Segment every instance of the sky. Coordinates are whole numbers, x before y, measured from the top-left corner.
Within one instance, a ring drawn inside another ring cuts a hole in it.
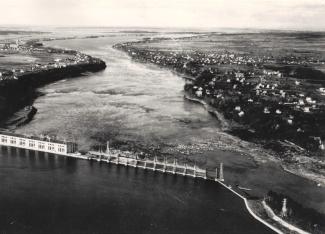
[[[247,28],[284,29],[325,30],[325,0],[0,0],[0,25],[61,26],[89,26],[130,27],[134,26],[139,27],[175,27],[198,28]]]

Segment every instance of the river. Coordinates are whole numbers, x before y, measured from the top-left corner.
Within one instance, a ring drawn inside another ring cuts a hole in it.
[[[1,157],[0,172],[1,183],[0,202],[0,227],[1,233],[109,233],[242,233],[244,229],[246,233],[271,233],[267,228],[253,218],[246,210],[243,201],[224,188],[211,181],[197,180],[190,178],[179,177],[112,165],[102,164],[50,155],[27,153],[23,151],[2,149],[0,153]]]
[[[44,86],[38,90],[44,95],[36,99],[34,105],[39,111],[30,123],[18,129],[19,133],[56,135],[76,141],[82,150],[88,150],[102,144],[109,140],[113,146],[120,149],[140,151],[148,150],[198,164],[213,169],[222,161],[225,165],[225,173],[226,181],[254,188],[256,194],[262,196],[269,190],[286,193],[295,199],[321,211],[325,210],[324,189],[317,187],[311,182],[285,172],[276,164],[272,162],[257,164],[245,154],[220,149],[220,145],[236,144],[237,140],[223,133],[220,129],[220,123],[201,106],[184,100],[183,93],[184,80],[171,72],[151,65],[141,64],[133,61],[125,54],[112,48],[115,43],[137,39],[136,36],[123,34],[100,38],[65,40],[46,42],[51,46],[56,46],[78,50],[105,60],[107,67],[105,71],[65,80]],[[10,221],[19,231],[46,233],[55,233],[60,230],[64,233],[100,233],[115,232],[130,233],[138,232],[147,233],[209,233],[213,232],[228,233],[262,233],[266,230],[247,213],[241,200],[213,183],[148,173],[83,161],[40,155],[26,155],[20,152],[8,152],[4,150],[0,158],[2,189],[0,194],[2,203],[0,210],[4,226],[10,228]]]

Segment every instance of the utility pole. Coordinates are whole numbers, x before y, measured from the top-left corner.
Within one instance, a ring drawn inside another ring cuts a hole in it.
[[[220,163],[220,167],[219,178],[220,181],[224,181],[223,168],[223,163]]]
[[[287,217],[287,211],[288,213],[287,206],[287,200],[285,197],[282,202],[282,204],[281,217]]]

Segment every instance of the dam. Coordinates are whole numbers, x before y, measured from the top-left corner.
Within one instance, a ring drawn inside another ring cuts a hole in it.
[[[156,155],[153,160],[148,158],[140,158],[137,156],[132,156],[132,157],[121,154],[123,152],[109,149],[109,142],[107,142],[107,146],[105,152],[101,151],[90,151],[84,155],[78,152],[78,145],[72,141],[61,140],[47,136],[34,136],[18,134],[10,132],[2,132],[0,134],[0,146],[12,147],[41,152],[89,160],[94,160],[100,162],[105,162],[113,164],[141,168],[145,170],[149,170],[178,175],[208,179],[207,169],[203,169],[195,165],[181,164],[178,163],[176,158],[174,158],[173,162],[169,162],[165,157],[163,161],[159,161]],[[216,168],[214,180],[224,181],[223,172],[223,165],[221,162],[219,170]]]
[[[66,155],[74,153],[77,151],[77,144],[72,142],[50,138],[49,136],[38,136],[40,137],[19,134],[7,132],[0,131],[0,145],[5,146],[14,147],[31,150],[50,153],[61,155]]]
[[[0,146],[11,148],[22,149],[28,151],[41,152],[46,153],[50,158],[50,154],[55,155],[75,158],[100,162],[101,163],[114,164],[118,166],[137,168],[144,170],[156,172],[160,174],[168,174],[202,179],[216,182],[243,200],[247,210],[255,219],[262,223],[270,229],[277,233],[282,233],[281,231],[254,214],[254,213],[248,205],[247,199],[243,196],[224,183],[223,163],[220,163],[219,168],[215,168],[215,171],[209,174],[206,168],[202,169],[196,165],[182,164],[178,163],[177,159],[175,158],[171,161],[165,157],[163,160],[158,160],[157,155],[153,159],[147,158],[141,158],[137,156],[131,156],[116,150],[110,149],[107,141],[106,151],[90,151],[85,154],[78,153],[78,147],[76,143],[69,141],[54,139],[47,136],[32,136],[12,133],[10,132],[0,132]]]

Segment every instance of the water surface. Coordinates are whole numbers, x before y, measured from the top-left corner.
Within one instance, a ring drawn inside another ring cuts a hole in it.
[[[254,219],[246,210],[242,200],[214,182],[145,171],[141,169],[128,168],[83,160],[74,159],[40,153],[27,153],[22,150],[0,148],[0,179],[1,183],[0,198],[0,233],[49,233],[167,233],[244,233],[272,233],[269,229]]]

